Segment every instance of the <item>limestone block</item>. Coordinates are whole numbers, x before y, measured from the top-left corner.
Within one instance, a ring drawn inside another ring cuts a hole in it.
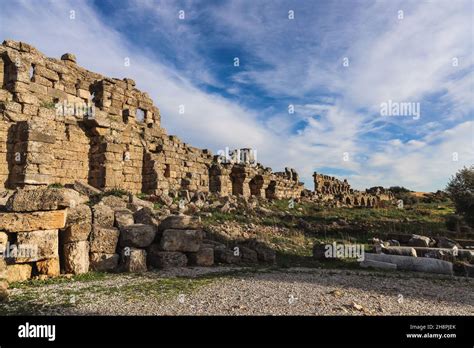
[[[125,227],[121,229],[120,238],[120,245],[123,247],[136,247],[141,248],[148,247],[153,241],[155,237],[156,232],[154,227],[149,225],[139,224],[133,224]]]
[[[122,250],[121,257],[122,262],[121,266],[121,270],[125,272],[147,272],[147,253],[144,249],[131,248],[127,247]]]
[[[162,250],[171,251],[192,252],[196,252],[198,251],[203,238],[203,232],[199,230],[188,230],[168,229],[163,231],[160,243]]]
[[[46,275],[50,277],[56,277],[60,275],[60,262],[58,257],[56,258],[55,258],[43,260],[36,262],[36,267],[38,271],[39,274]]]
[[[200,248],[197,252],[193,253],[187,253],[188,261],[189,265],[202,266],[212,266],[214,263],[214,249],[211,247],[207,247],[203,248]]]
[[[200,218],[195,216],[179,215],[175,215],[173,216],[169,216],[162,221],[159,226],[159,230],[163,231],[167,229],[196,229],[200,228],[201,224]]]
[[[126,209],[121,209],[123,210],[115,210],[115,226],[119,228],[120,229],[122,229],[127,226],[134,224],[134,218],[133,214],[130,210]]]
[[[59,210],[55,211],[36,212],[24,213],[0,213],[0,230],[7,232],[24,232],[40,230],[47,230],[64,228],[66,220],[66,210]]]
[[[61,234],[62,240],[65,244],[66,243],[81,241],[87,241],[91,232],[92,226],[90,222],[84,222],[80,223],[72,224],[65,228]]]
[[[32,250],[31,255],[20,256],[15,258],[16,262],[29,262],[59,257],[58,252],[59,248],[58,229],[53,229],[49,230],[42,230],[27,232],[21,232],[17,233],[17,246],[25,251],[25,246],[28,246],[28,250]]]
[[[148,249],[147,257],[147,261],[150,266],[156,268],[166,268],[181,267],[185,267],[187,263],[187,258],[185,254],[180,252],[161,251],[157,248],[155,244]]]
[[[56,210],[69,207],[76,204],[76,200],[71,197],[72,193],[66,189],[58,188],[41,187],[33,189],[18,189],[9,199],[6,205],[7,211],[16,212],[22,212],[43,211]]]
[[[119,255],[114,253],[115,254],[97,253],[90,253],[89,258],[90,256],[90,269],[94,271],[98,271],[102,272],[115,270],[117,268],[119,261]]]
[[[377,254],[365,253],[365,260],[372,261],[378,261],[383,262],[392,263],[397,265],[397,269],[402,270],[416,271],[420,272],[435,273],[453,275],[453,264],[450,262],[430,258],[426,258],[394,255]]]
[[[63,245],[64,267],[66,273],[81,274],[89,272],[89,242],[85,241],[80,241],[78,242],[68,243]]]
[[[14,264],[12,265],[7,265],[5,280],[10,283],[25,281],[31,278],[32,272],[32,266],[29,264]]]
[[[90,238],[90,251],[97,253],[103,253],[114,254],[115,252],[120,232],[115,228],[106,228],[101,226],[93,225],[93,226]]]
[[[108,228],[112,228],[114,224],[115,217],[113,209],[108,206],[101,204],[97,204],[92,207],[93,217],[93,224],[99,226],[105,227]]]

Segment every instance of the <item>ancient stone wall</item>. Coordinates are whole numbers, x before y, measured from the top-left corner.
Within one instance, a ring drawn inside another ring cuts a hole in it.
[[[296,171],[273,174],[270,168],[256,167],[250,164],[249,148],[240,150],[244,161],[222,168],[210,151],[189,146],[175,136],[169,136],[160,126],[160,113],[148,95],[135,88],[135,82],[127,78],[122,80],[110,78],[88,71],[78,66],[73,54],[64,54],[60,60],[46,57],[28,44],[6,40],[0,48],[0,80],[2,88],[0,95],[0,154],[0,187],[7,188],[21,187],[26,185],[71,184],[78,180],[104,190],[121,189],[134,193],[144,192],[159,195],[186,190],[190,191],[213,192],[223,195],[239,194],[248,197],[252,195],[270,198],[299,197],[303,186],[299,183]]]

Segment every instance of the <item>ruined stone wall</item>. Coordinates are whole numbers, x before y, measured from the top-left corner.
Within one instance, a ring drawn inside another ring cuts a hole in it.
[[[166,193],[183,189],[209,191],[208,169],[213,157],[208,151],[190,147],[173,136],[168,136],[160,126],[160,115],[149,96],[135,88],[135,82],[130,79],[110,79],[77,66],[74,55],[66,54],[59,60],[46,57],[28,44],[6,40],[0,48],[0,82],[2,86],[0,97],[0,132],[2,136],[0,143],[0,187],[9,187],[39,184],[71,184],[78,180],[87,182],[95,187],[103,189],[123,189],[131,192]]]

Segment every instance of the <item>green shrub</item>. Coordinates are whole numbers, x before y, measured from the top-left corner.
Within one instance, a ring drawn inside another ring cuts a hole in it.
[[[469,225],[474,226],[474,166],[469,167],[471,168],[464,167],[455,174],[448,183],[446,190],[454,204],[458,214],[463,216]]]

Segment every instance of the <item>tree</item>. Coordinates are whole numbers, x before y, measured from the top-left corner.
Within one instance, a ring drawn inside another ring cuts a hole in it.
[[[474,166],[468,167],[470,168],[465,167],[458,171],[450,180],[446,188],[446,191],[455,205],[457,213],[463,216],[468,224],[474,227]]]

